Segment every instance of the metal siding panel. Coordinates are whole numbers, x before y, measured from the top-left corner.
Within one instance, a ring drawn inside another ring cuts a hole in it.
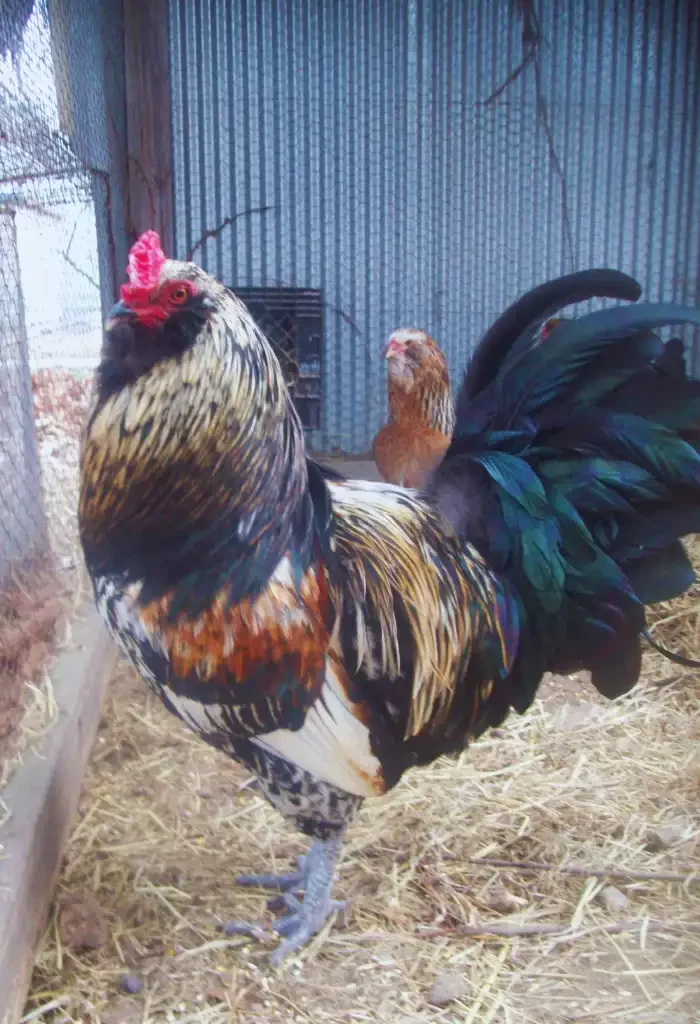
[[[204,233],[233,220],[200,248],[196,257],[212,272],[239,287],[286,285],[321,289],[324,296],[324,403],[320,444],[364,451],[386,415],[385,370],[379,352],[391,329],[411,323],[432,332],[446,353],[455,386],[469,350],[495,316],[524,289],[570,269],[609,264],[638,275],[649,298],[700,302],[700,182],[696,141],[700,132],[700,8],[691,0],[674,0],[663,8],[594,0],[565,5],[546,0],[537,5],[541,35],[537,65],[525,68],[490,103],[485,102],[522,61],[523,24],[509,0],[470,5],[454,0],[200,0],[171,0],[170,49],[172,62],[176,248],[183,257]]]

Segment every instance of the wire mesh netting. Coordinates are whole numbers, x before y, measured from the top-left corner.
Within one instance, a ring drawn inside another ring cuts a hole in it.
[[[58,620],[69,599],[79,599],[82,574],[77,529],[79,436],[91,385],[89,372],[98,359],[101,340],[101,304],[113,291],[114,243],[109,206],[119,202],[110,171],[106,84],[110,70],[110,48],[121,35],[110,28],[111,7],[88,0],[2,0],[0,14],[0,788],[7,777],[14,752],[51,727],[54,706],[47,667]]]
[[[88,4],[23,0],[3,3],[0,20],[0,585],[25,563],[52,552],[60,569],[75,564],[75,515],[78,431],[88,389],[87,373],[98,359],[101,333],[101,303],[96,211],[108,172],[103,150],[104,116],[99,113],[99,75],[77,104],[74,100],[76,77],[101,55],[89,53],[90,36],[100,31]]]

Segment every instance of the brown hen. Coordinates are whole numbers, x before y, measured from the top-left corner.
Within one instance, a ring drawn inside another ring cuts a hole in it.
[[[385,357],[388,361],[389,422],[377,433],[373,445],[373,455],[379,472],[387,482],[406,487],[422,488],[432,472],[440,463],[449,445],[454,427],[454,409],[446,360],[442,352],[433,339],[422,330],[402,328],[392,334],[385,349]]]

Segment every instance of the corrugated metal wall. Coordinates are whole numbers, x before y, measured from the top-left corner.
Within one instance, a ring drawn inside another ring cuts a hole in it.
[[[322,289],[326,301],[323,445],[365,451],[385,414],[385,385],[380,349],[393,327],[411,325],[427,329],[445,349],[455,381],[472,345],[496,315],[524,289],[567,270],[610,264],[638,276],[650,298],[700,302],[700,6],[693,0],[648,4],[619,0],[542,0],[534,5],[501,0],[484,3],[439,0],[170,0],[177,250],[183,257],[205,231],[246,210],[271,209],[243,216],[205,244],[196,256],[210,272],[235,286],[282,284]],[[524,29],[535,37],[536,58],[494,98],[486,102],[522,61]]]

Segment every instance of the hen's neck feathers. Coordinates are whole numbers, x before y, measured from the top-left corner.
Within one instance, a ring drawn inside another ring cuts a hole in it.
[[[432,356],[408,375],[389,373],[388,389],[389,407],[389,423],[401,425],[407,423],[414,425],[421,424],[450,437],[454,428],[454,405],[450,389],[449,374],[443,358]]]

